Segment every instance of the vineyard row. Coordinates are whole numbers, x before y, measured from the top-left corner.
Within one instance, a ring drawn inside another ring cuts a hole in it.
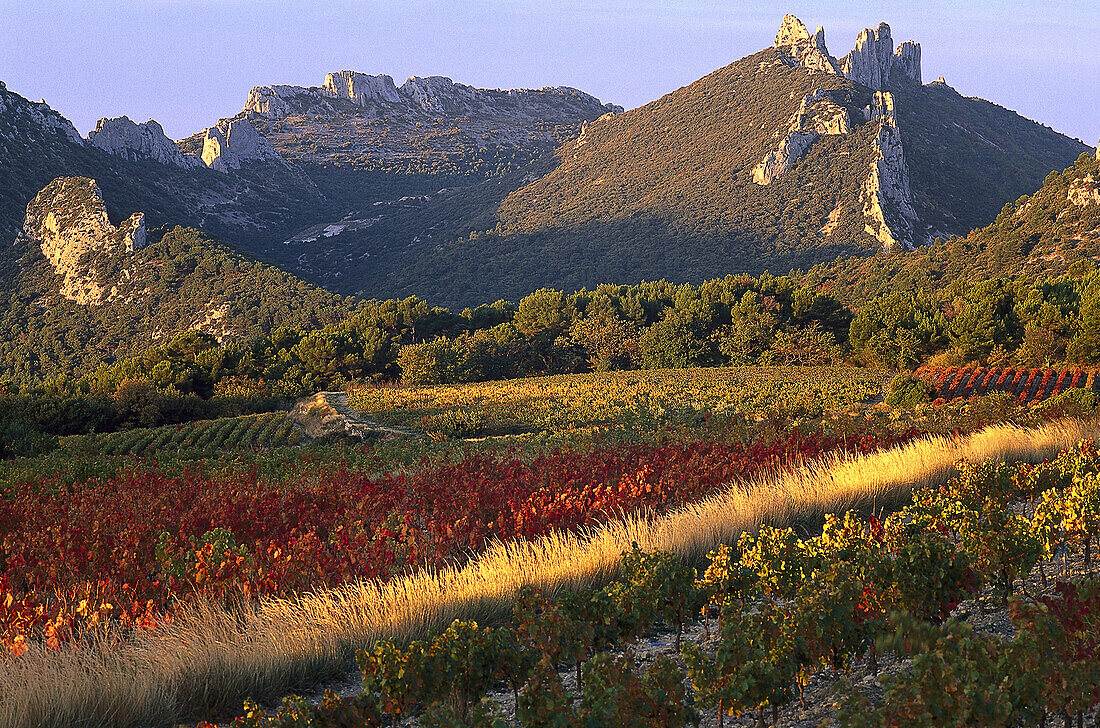
[[[979,396],[995,392],[1003,392],[1013,395],[1020,404],[1042,402],[1070,389],[1082,389],[1095,392],[1099,388],[1096,371],[1039,369],[1028,369],[966,368],[949,367],[945,368],[919,368],[914,375],[931,385],[931,398],[949,400]]]

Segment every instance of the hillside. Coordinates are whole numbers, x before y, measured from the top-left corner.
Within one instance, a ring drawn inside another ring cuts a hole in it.
[[[257,153],[236,140],[246,137],[244,128],[229,141],[224,131],[214,127],[207,133],[211,138],[210,164],[181,154],[154,121],[138,125],[125,117],[101,120],[97,129],[84,140],[69,121],[45,104],[32,102],[0,85],[0,241],[10,266],[10,245],[22,224],[28,202],[55,177],[77,175],[95,178],[114,208],[144,211],[150,225],[179,224],[200,227],[205,231],[244,246],[275,233],[295,229],[328,213],[328,203],[304,175],[278,160],[253,159]],[[239,150],[229,167],[217,159],[230,155]],[[11,283],[11,271],[0,276],[0,283]]]
[[[152,225],[181,224],[198,228],[267,261],[290,268],[343,231],[370,227],[380,217],[374,205],[402,210],[443,189],[464,188],[527,166],[577,134],[582,123],[621,109],[569,87],[499,91],[473,88],[442,77],[412,78],[397,88],[390,77],[344,71],[328,75],[324,87],[267,86],[254,88],[241,112],[177,143],[153,120],[138,124],[124,116],[101,120],[85,140],[69,121],[42,102],[34,103],[0,85],[0,239],[13,241],[28,201],[51,180],[59,176],[78,175],[94,178],[119,208],[142,209]],[[341,267],[330,257],[329,275]],[[0,280],[10,283],[10,270]]]
[[[239,255],[199,231],[177,227],[159,236],[146,230],[146,216],[138,211],[116,226],[110,222],[99,186],[89,178],[58,178],[38,193],[27,208],[25,223],[13,249],[19,254],[18,272],[6,294],[0,321],[0,367],[8,378],[21,382],[59,372],[87,371],[123,355],[137,353],[184,331],[203,331],[225,340],[258,336],[280,326],[315,327],[338,320],[350,311],[350,302],[308,284],[280,270]]]
[[[965,236],[914,251],[886,251],[866,259],[838,261],[812,269],[807,276],[808,282],[831,291],[839,298],[853,305],[889,291],[933,291],[957,282],[985,280],[996,277],[1024,277],[1052,278],[1067,272],[1076,264],[1087,271],[1100,260],[1100,155],[1083,154],[1066,170],[1051,172],[1040,189],[1005,205],[992,223]]]
[[[753,54],[638,109],[597,119],[557,150],[555,157],[508,178],[418,201],[412,210],[382,210],[373,225],[329,242],[324,250],[303,251],[301,274],[338,290],[384,296],[417,293],[442,304],[463,305],[522,294],[543,285],[565,288],[650,279],[699,280],[732,272],[787,271],[844,256],[869,255],[881,249],[910,247],[989,223],[1003,204],[1037,188],[1049,170],[1064,167],[1089,147],[989,102],[963,97],[940,80],[922,85],[919,45],[910,41],[895,47],[887,24],[862,32],[853,51],[839,60],[828,53],[822,29],[812,36],[797,19],[787,17],[773,47]]]

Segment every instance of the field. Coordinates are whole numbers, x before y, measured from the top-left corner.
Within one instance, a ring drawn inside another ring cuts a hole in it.
[[[428,432],[431,438],[297,441],[288,414],[277,413],[67,439],[47,456],[0,461],[0,661],[0,727],[23,724],[32,713],[41,725],[70,725],[107,711],[118,726],[191,720],[238,712],[244,697],[273,698],[348,672],[354,653],[380,637],[419,638],[457,618],[503,620],[524,583],[546,587],[599,586],[618,572],[622,552],[634,541],[700,565],[708,550],[766,522],[813,529],[826,510],[895,507],[911,488],[945,481],[959,458],[1041,458],[1093,431],[1077,426],[1039,430],[1042,412],[984,398],[896,411],[881,401],[887,374],[861,369],[739,368],[578,375],[434,388],[360,387],[350,398],[369,418]],[[974,431],[1014,418],[1033,429],[1004,427],[979,435]],[[47,698],[20,687],[45,681],[57,687]],[[183,666],[174,654],[194,657]]]
[[[59,445],[62,449],[93,451],[107,455],[139,455],[150,452],[189,450],[235,450],[282,447],[296,444],[299,439],[289,416],[284,412],[271,413],[213,420],[200,421],[154,428],[139,428],[120,432],[91,435],[70,436],[62,439]]]
[[[604,584],[619,571],[621,552],[635,542],[644,550],[662,549],[699,564],[710,550],[764,524],[809,524],[828,511],[878,507],[901,502],[910,489],[946,482],[960,459],[980,462],[988,458],[1039,461],[1085,437],[1100,434],[1094,429],[1072,426],[1029,431],[1004,426],[965,438],[935,438],[860,457],[832,457],[785,475],[766,476],[735,484],[699,502],[675,509],[660,518],[634,517],[615,519],[584,534],[554,534],[510,544],[496,544],[463,566],[416,572],[386,581],[362,581],[331,589],[314,589],[288,600],[263,599],[243,613],[200,604],[178,610],[169,622],[131,637],[132,643],[114,646],[100,642],[84,650],[53,650],[34,643],[0,675],[0,725],[23,725],[32,714],[40,725],[70,725],[89,715],[113,715],[111,725],[166,722],[231,709],[245,696],[275,696],[345,670],[354,652],[380,638],[416,639],[459,618],[495,623],[511,612],[516,590],[526,585],[552,590]],[[36,688],[45,681],[53,687],[48,704]]]
[[[778,412],[816,416],[880,397],[889,375],[875,370],[835,367],[737,367],[613,372],[531,378],[464,385],[410,388],[360,387],[351,391],[348,403],[381,421],[406,426],[428,432],[486,434],[540,430],[561,430],[590,425],[672,425],[695,418],[732,413],[759,415]]]

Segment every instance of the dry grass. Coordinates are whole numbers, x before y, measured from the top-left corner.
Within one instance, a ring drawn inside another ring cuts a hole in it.
[[[734,541],[741,532],[772,524],[816,521],[829,512],[894,505],[914,488],[941,483],[950,477],[958,460],[1040,460],[1100,432],[1100,424],[1064,422],[1029,431],[1002,425],[956,440],[936,436],[866,456],[834,456],[799,468],[734,485],[709,499],[658,518],[634,518],[612,522],[583,535],[556,534],[532,542],[495,545],[463,568],[421,573],[393,581],[357,583],[288,600],[268,600],[248,612],[233,613],[205,604],[182,610],[171,625],[157,632],[140,635],[124,646],[104,646],[58,652],[32,651],[0,671],[0,727],[169,724],[184,718],[237,709],[245,696],[275,696],[346,669],[356,649],[384,637],[412,640],[459,617],[491,623],[507,615],[516,589],[529,584],[553,590],[605,581],[614,575],[622,553],[634,540],[645,549],[664,549],[698,561],[718,543]]]

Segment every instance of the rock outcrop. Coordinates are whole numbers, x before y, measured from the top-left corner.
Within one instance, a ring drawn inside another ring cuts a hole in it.
[[[760,185],[767,185],[792,168],[798,160],[819,137],[826,135],[845,135],[851,131],[851,122],[847,110],[833,99],[827,91],[816,89],[804,97],[799,108],[790,120],[787,130],[776,149],[768,153],[752,171],[753,181]]]
[[[267,86],[253,88],[238,119],[247,119],[291,165],[303,168],[317,167],[353,170],[400,169],[423,175],[469,176],[471,181],[493,168],[521,166],[576,137],[582,124],[606,114],[622,112],[622,107],[606,104],[585,92],[562,86],[537,89],[479,89],[442,76],[412,77],[397,87],[392,77],[345,70],[327,74],[321,86]],[[202,146],[200,139],[189,138],[180,143],[188,150]]]
[[[1086,176],[1071,183],[1068,192],[1068,198],[1071,203],[1078,206],[1100,205],[1100,184],[1097,179],[1090,175]],[[1098,151],[1097,158],[1100,159],[1100,151]]]
[[[151,159],[165,165],[186,168],[201,166],[201,161],[193,157],[183,155],[176,144],[166,136],[160,124],[154,120],[149,120],[141,124],[137,124],[125,116],[109,119],[103,118],[98,121],[95,129],[89,133],[88,140],[90,144],[106,152],[132,160]]]
[[[868,221],[865,227],[866,232],[880,241],[884,248],[893,248],[899,245],[912,248],[917,215],[913,207],[908,168],[905,159],[900,132],[897,125],[893,94],[889,92],[876,92],[873,106],[865,110],[868,120],[880,124],[874,141],[875,157],[861,191],[864,213]]]
[[[43,100],[32,102],[8,90],[5,83],[0,82],[0,113],[16,117],[12,120],[15,125],[22,123],[30,123],[51,134],[61,134],[67,141],[77,144],[83,144],[84,140],[70,121],[54,110]]]
[[[836,75],[841,75],[877,91],[894,85],[921,84],[921,49],[918,43],[907,41],[894,48],[890,25],[881,22],[876,29],[865,29],[857,37],[855,48],[846,56],[838,61],[829,53],[825,40],[825,30],[820,26],[812,36],[805,25],[795,16],[789,14],[784,17],[773,46],[782,53],[789,64]]]
[[[402,97],[398,91],[391,76],[387,75],[369,75],[347,70],[327,74],[322,89],[335,97],[349,100],[360,106],[364,106],[371,102],[382,103],[398,103],[402,101]]]
[[[907,41],[894,48],[890,26],[884,22],[875,29],[865,29],[858,35],[854,49],[838,62],[844,76],[876,91],[884,90],[892,85],[921,84],[921,49],[918,43]]]
[[[560,115],[571,116],[581,113],[593,119],[605,112],[622,112],[622,107],[601,103],[589,94],[569,87],[555,87],[505,90],[481,89],[455,82],[445,76],[410,77],[398,88],[389,75],[368,75],[349,70],[328,73],[321,87],[306,87],[281,85],[252,88],[243,110],[244,115],[253,114],[269,119],[280,119],[293,114],[330,113],[340,109],[339,104],[345,102],[360,108],[409,111],[432,115],[462,115],[476,113],[526,113],[542,117],[556,108]]]
[[[264,137],[260,135],[246,118],[245,119],[225,120],[206,130],[201,155],[202,163],[216,171],[227,172],[231,169],[240,169],[244,163],[273,163],[286,165],[285,161]]]
[[[66,177],[56,179],[39,192],[28,206],[21,235],[33,244],[37,244],[56,273],[62,277],[61,295],[80,304],[99,305],[112,299],[117,290],[117,284],[107,291],[103,273],[115,258],[133,252],[147,244],[144,213],[136,213],[116,227],[110,224],[101,193],[95,181],[85,177]]]
[[[841,71],[836,59],[830,55],[825,42],[825,30],[820,26],[812,37],[801,20],[789,14],[784,17],[773,46],[782,52],[792,64],[819,71],[840,76]]]

